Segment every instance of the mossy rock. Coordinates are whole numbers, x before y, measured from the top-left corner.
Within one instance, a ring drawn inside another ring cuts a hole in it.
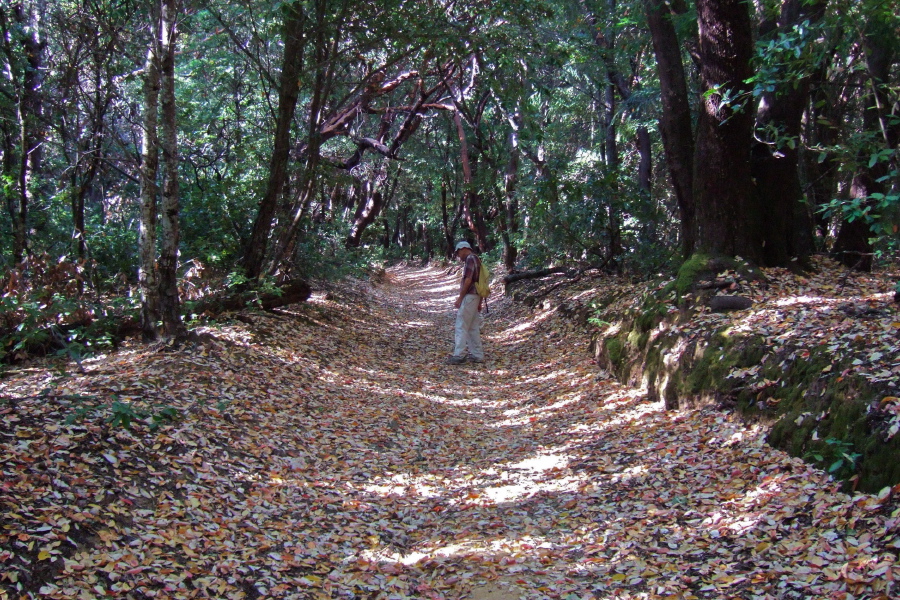
[[[674,288],[679,297],[697,292],[697,284],[702,281],[715,278],[718,273],[725,271],[735,271],[740,278],[752,281],[759,281],[765,279],[759,270],[749,263],[730,257],[714,257],[700,253],[696,253],[683,263],[679,270],[674,283]]]

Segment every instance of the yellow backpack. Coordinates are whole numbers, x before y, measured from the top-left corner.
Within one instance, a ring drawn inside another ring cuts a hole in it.
[[[484,266],[484,265],[480,258],[477,259],[479,271],[475,286],[478,297],[485,298],[489,297],[491,293],[490,284],[490,272],[488,268]]]

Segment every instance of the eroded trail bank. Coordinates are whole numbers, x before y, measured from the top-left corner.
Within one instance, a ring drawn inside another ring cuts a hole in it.
[[[487,360],[483,365],[443,365],[450,348],[455,279],[433,269],[393,269],[375,289],[346,288],[274,314],[244,316],[244,321],[207,329],[207,345],[176,351],[139,347],[85,362],[86,375],[30,371],[0,381],[3,417],[0,546],[0,588],[5,597],[238,598],[896,598],[897,504],[889,495],[848,497],[818,470],[763,445],[762,434],[713,411],[670,413],[633,390],[599,378],[584,336],[551,311],[533,311],[496,297],[484,332]]]

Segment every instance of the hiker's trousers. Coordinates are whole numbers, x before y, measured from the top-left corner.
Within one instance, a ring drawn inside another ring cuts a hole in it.
[[[455,325],[455,346],[453,354],[460,357],[464,356],[467,348],[472,358],[483,359],[484,355],[480,333],[480,329],[483,323],[483,314],[477,310],[481,299],[475,294],[468,294],[464,298],[457,313]]]

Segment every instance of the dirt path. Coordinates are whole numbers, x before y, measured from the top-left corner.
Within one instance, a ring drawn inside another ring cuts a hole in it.
[[[54,378],[50,374],[3,381],[0,393],[19,398],[5,415],[0,559],[9,574],[0,575],[0,599],[40,589],[46,597],[389,598],[560,599],[621,598],[896,598],[897,504],[887,497],[843,496],[823,474],[764,445],[761,434],[712,411],[668,413],[637,392],[599,378],[583,337],[550,311],[535,313],[496,297],[484,331],[487,360],[483,365],[443,365],[450,349],[456,279],[433,269],[393,269],[371,295],[341,293],[274,316],[254,316],[252,328],[239,323],[210,330],[215,346],[169,353],[136,349],[86,363],[87,374]],[[129,429],[109,422],[108,403],[67,423],[79,397],[109,398],[147,408]],[[162,418],[161,406],[175,408],[181,416],[172,423]]]

